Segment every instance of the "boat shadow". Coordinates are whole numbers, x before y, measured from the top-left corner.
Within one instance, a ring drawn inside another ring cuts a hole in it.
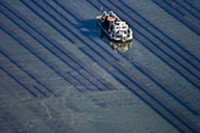
[[[100,29],[96,24],[96,19],[88,19],[90,20],[85,20],[81,21],[81,25],[78,26],[78,28],[82,34],[83,34],[90,37],[99,37],[100,35]]]

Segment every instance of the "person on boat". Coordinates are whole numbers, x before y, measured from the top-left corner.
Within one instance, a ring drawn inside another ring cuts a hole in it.
[[[101,19],[101,23],[103,28],[104,27],[106,29],[107,29],[108,21],[109,16],[105,10],[102,14]]]
[[[104,22],[106,18],[106,15],[108,17],[109,16],[105,10],[102,14],[101,21]]]
[[[116,15],[112,12],[114,11],[110,11],[109,14],[110,17],[115,18],[116,18]]]

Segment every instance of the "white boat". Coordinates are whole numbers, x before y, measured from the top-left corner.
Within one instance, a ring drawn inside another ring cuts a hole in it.
[[[131,30],[126,22],[121,20],[116,14],[111,11],[107,13],[105,10],[102,14],[96,17],[97,23],[97,24],[102,30],[109,38],[111,40],[115,41],[119,41],[124,42],[132,40],[133,36],[133,34],[132,30]]]

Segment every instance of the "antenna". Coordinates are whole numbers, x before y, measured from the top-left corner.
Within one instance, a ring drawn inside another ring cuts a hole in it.
[[[103,10],[103,6],[101,6],[100,11],[100,15],[102,10]]]

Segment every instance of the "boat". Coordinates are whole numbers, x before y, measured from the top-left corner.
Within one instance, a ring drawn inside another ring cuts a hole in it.
[[[124,42],[132,40],[133,36],[133,34],[132,30],[125,21],[122,21],[113,11],[109,11],[108,14],[106,11],[102,11],[104,12],[100,15],[96,17],[96,20],[97,24],[101,29],[109,38],[109,39],[113,41]]]

